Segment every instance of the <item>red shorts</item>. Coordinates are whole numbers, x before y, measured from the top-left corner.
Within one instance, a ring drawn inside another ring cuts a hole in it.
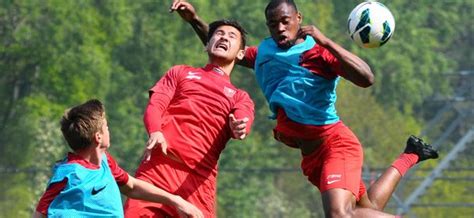
[[[353,193],[357,200],[367,191],[362,180],[362,173],[363,155],[361,143],[348,127],[339,121],[327,134],[317,134],[323,135],[321,144],[313,152],[302,157],[301,167],[304,174],[312,184],[318,187],[321,193],[334,188],[340,188],[348,190]]]
[[[148,182],[164,190],[179,196],[193,204],[201,210],[205,217],[215,217],[216,178],[213,174],[206,178],[201,175],[195,174],[187,167],[183,164],[173,160],[163,155],[160,155],[147,162],[142,162],[136,173],[137,178]],[[156,203],[132,199],[128,199],[124,207],[125,217],[179,217],[176,209],[172,206]],[[158,154],[157,151],[152,154]]]

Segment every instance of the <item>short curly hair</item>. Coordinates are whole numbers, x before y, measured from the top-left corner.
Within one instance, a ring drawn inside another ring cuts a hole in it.
[[[271,0],[268,4],[265,9],[265,16],[267,16],[269,11],[272,10],[285,3],[294,8],[295,11],[298,11],[296,4],[293,0]]]

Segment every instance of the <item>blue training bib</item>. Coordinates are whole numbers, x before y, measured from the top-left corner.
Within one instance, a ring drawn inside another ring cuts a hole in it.
[[[67,184],[57,197],[53,200],[48,209],[48,217],[123,217],[124,215],[120,192],[117,184],[108,165],[106,154],[103,154],[100,169],[88,169],[77,163],[68,164],[66,159],[59,163],[54,168],[53,175],[48,185],[68,179]]]
[[[307,69],[299,65],[300,59],[303,53],[314,47],[316,43],[312,37],[307,36],[304,42],[297,44],[286,50],[280,49],[272,38],[267,38],[259,45],[255,65],[255,70],[257,81],[267,100],[273,113],[271,118],[275,119],[278,106],[283,108],[289,118],[294,121],[302,124],[313,125],[322,125],[335,123],[340,120],[335,109],[336,95],[336,88],[339,78],[327,79],[314,74]]]

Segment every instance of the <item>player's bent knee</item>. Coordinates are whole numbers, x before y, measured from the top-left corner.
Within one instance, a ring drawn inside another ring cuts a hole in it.
[[[369,199],[367,194],[365,194],[359,199],[360,200],[356,202],[356,206],[359,207],[364,208],[368,208],[376,210],[380,210],[380,207],[373,202]]]

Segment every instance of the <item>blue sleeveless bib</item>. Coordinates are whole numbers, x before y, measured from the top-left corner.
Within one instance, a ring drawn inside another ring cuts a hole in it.
[[[50,180],[48,185],[62,181],[66,178],[68,179],[67,184],[57,197],[53,200],[48,209],[48,217],[123,217],[124,215],[120,192],[117,184],[112,174],[107,162],[107,157],[103,153],[100,169],[88,169],[76,163],[68,164],[66,159],[59,163],[54,168],[53,175]]]
[[[280,49],[272,38],[267,38],[259,45],[256,59],[255,70],[257,81],[265,96],[273,113],[271,118],[275,119],[278,106],[283,108],[289,118],[294,121],[302,124],[313,125],[322,125],[335,123],[340,120],[335,110],[336,94],[336,88],[339,78],[331,79],[327,79],[314,74],[307,69],[299,65],[300,59],[303,53],[314,47],[316,43],[312,37],[307,36],[304,42],[297,44],[286,50]]]

